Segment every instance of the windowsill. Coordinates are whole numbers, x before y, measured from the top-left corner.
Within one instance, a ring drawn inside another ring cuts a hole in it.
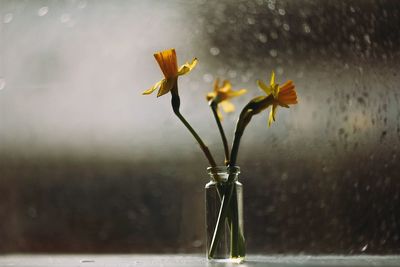
[[[105,266],[109,267],[116,266],[121,267],[140,266],[148,266],[152,267],[159,266],[171,267],[188,266],[233,266],[237,264],[223,263],[211,263],[207,261],[203,255],[185,254],[99,254],[95,255],[85,254],[59,255],[33,254],[14,254],[0,256],[0,266],[27,267],[41,267],[52,266],[61,267],[84,266],[90,267]],[[353,266],[361,267],[366,266],[400,266],[400,255],[378,256],[361,255],[359,256],[342,256],[338,255],[320,256],[295,256],[273,255],[268,256],[258,255],[250,255],[246,257],[246,261],[240,265],[245,267],[256,266],[283,267],[312,266],[316,267]]]

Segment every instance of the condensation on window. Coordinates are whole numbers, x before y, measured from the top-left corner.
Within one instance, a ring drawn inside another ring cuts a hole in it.
[[[275,123],[268,128],[268,112],[261,113],[252,120],[242,139],[238,161],[242,171],[239,179],[244,185],[244,220],[248,250],[253,253],[280,253],[391,254],[400,252],[400,182],[400,105],[399,70],[400,54],[400,3],[393,1],[277,1],[273,0],[221,1],[19,1],[3,0],[0,4],[0,217],[4,219],[0,228],[0,252],[200,252],[204,249],[204,186],[207,182],[207,162],[192,137],[173,115],[169,97],[142,96],[141,93],[163,77],[153,57],[153,52],[176,47],[179,65],[197,56],[199,64],[190,74],[179,78],[182,112],[203,138],[218,161],[223,164],[223,147],[204,95],[212,90],[215,78],[230,80],[235,88],[247,88],[248,94],[233,101],[237,112],[225,115],[223,123],[227,136],[231,140],[240,109],[252,98],[263,93],[256,85],[257,78],[268,82],[273,70],[279,84],[291,79],[296,86],[299,105],[278,109]]]

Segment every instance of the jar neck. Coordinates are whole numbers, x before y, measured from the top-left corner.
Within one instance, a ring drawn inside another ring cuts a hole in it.
[[[224,183],[228,181],[228,179],[229,175],[233,175],[233,182],[238,180],[238,176],[240,173],[240,168],[237,166],[230,167],[224,166],[217,166],[215,167],[211,167],[207,168],[208,175],[209,175],[211,180],[215,182],[222,183]]]

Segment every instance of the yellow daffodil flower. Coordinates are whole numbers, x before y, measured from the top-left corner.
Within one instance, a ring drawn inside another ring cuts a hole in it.
[[[172,89],[177,88],[177,77],[188,73],[196,66],[197,62],[197,58],[194,58],[191,63],[187,62],[178,69],[177,60],[175,49],[167,50],[155,53],[154,56],[158,63],[164,75],[164,79],[163,79],[155,84],[149,89],[143,92],[143,95],[147,95],[150,94],[159,88],[158,92],[157,97],[164,95],[171,91]]]
[[[297,104],[297,96],[295,86],[291,80],[288,81],[281,86],[275,83],[275,74],[276,73],[272,72],[270,83],[268,87],[263,81],[259,80],[257,82],[259,87],[268,95],[272,95],[274,99],[271,111],[269,115],[268,125],[270,126],[273,120],[275,122],[276,111],[278,106],[289,108],[289,105],[293,104]]]
[[[223,81],[221,87],[219,83],[219,82],[219,78],[214,81],[213,92],[208,93],[206,97],[207,101],[213,100],[216,104],[220,104],[222,108],[225,113],[233,112],[235,109],[235,107],[229,100],[235,97],[245,94],[247,91],[246,89],[242,89],[234,91],[231,84],[227,79]],[[222,116],[218,110],[218,115],[222,120]]]

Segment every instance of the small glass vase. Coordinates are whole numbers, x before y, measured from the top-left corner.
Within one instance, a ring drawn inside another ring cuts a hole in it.
[[[206,225],[207,258],[212,261],[234,262],[239,263],[243,261],[245,256],[245,243],[243,231],[243,186],[238,180],[238,176],[240,172],[240,168],[236,166],[234,167],[218,166],[216,167],[209,167],[207,170],[211,179],[205,186]],[[219,216],[222,202],[225,197],[225,203],[228,203],[225,214],[225,218],[221,215],[220,229],[216,231]],[[229,201],[226,200],[231,196]]]

